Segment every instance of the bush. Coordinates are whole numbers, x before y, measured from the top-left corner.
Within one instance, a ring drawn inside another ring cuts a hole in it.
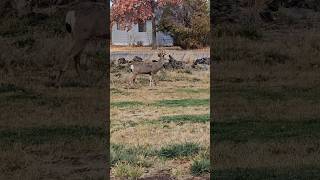
[[[138,41],[136,44],[137,47],[142,47],[143,45],[143,41]]]
[[[165,7],[159,25],[159,30],[169,33],[174,39],[174,44],[179,46],[184,49],[191,49],[200,48],[208,45],[209,43],[210,24],[210,20],[207,1],[203,0],[183,0],[182,6],[171,7],[172,5]],[[175,14],[181,14],[178,16]],[[189,13],[184,13],[187,11]]]

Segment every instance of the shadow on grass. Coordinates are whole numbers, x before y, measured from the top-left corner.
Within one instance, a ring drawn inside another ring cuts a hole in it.
[[[250,141],[280,141],[285,140],[289,138],[313,138],[317,139],[320,138],[320,121],[316,119],[312,120],[296,121],[280,121],[282,120],[274,121],[255,121],[248,119],[247,120],[230,122],[214,122],[211,128],[212,142],[217,143],[223,141],[245,142]]]

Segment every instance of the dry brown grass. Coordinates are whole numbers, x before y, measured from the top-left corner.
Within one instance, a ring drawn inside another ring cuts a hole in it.
[[[111,52],[126,51],[130,52],[131,51],[159,51],[157,50],[152,50],[152,48],[150,47],[138,47],[122,46],[118,46],[112,45],[111,44],[110,49]],[[159,47],[158,49],[172,50],[183,51],[180,47],[176,46],[172,46],[174,47]],[[208,51],[209,49],[209,47],[204,48],[195,50],[193,51]]]
[[[308,26],[306,24],[320,17],[319,13],[308,11],[312,16],[307,15],[300,19],[295,18],[297,24],[290,24],[286,19],[289,12],[296,11],[292,9],[281,9],[277,21],[263,27],[257,25],[255,30],[262,34],[261,38],[252,40],[248,36],[225,34],[221,36],[216,36],[212,47],[219,62],[213,65],[213,75],[214,89],[211,95],[214,103],[212,108],[215,113],[215,125],[211,133],[213,137],[212,142],[214,164],[212,164],[214,172],[213,176],[222,179],[246,178],[261,179],[273,177],[285,179],[296,178],[301,179],[314,177],[311,172],[302,170],[310,168],[319,173],[318,148],[319,130],[318,121],[320,117],[319,110],[319,68],[317,60],[319,56],[319,22]]]
[[[64,16],[53,16],[43,20],[33,16],[19,19],[12,17],[5,19],[1,17],[0,38],[1,55],[0,60],[0,135],[0,179],[85,179],[91,178],[98,179],[106,176],[106,139],[105,126],[107,102],[106,93],[106,86],[92,85],[82,85],[82,80],[75,78],[75,73],[72,66],[63,81],[65,85],[58,89],[51,86],[49,77],[51,69],[62,64],[64,59],[60,59],[68,43],[68,37],[64,36],[63,28]],[[9,73],[4,72],[4,64],[8,65]],[[62,31],[62,35],[54,31]]]
[[[114,77],[112,73],[113,83],[111,86],[111,144],[121,144],[128,148],[133,147],[148,148],[159,150],[163,147],[174,144],[179,144],[187,142],[192,142],[198,144],[202,147],[209,148],[209,122],[205,123],[185,123],[181,124],[177,123],[165,123],[159,120],[162,116],[181,115],[197,115],[209,114],[209,108],[208,104],[204,106],[196,106],[184,107],[178,106],[174,107],[164,106],[163,107],[154,105],[157,101],[165,100],[196,99],[209,99],[209,71],[192,71],[192,74],[174,71],[166,71],[158,73],[157,79],[158,81],[158,86],[149,89],[147,81],[148,77],[143,75],[139,77],[137,85],[133,88],[129,88],[126,80],[131,74],[123,71],[121,77]],[[162,159],[156,156],[143,158],[149,161],[153,164],[149,167],[144,167],[144,172],[143,176],[147,176],[164,171],[168,171],[171,175],[180,179],[185,179],[192,176],[190,173],[190,168],[194,157],[178,158],[173,160],[167,159]],[[126,101],[139,102],[143,105],[118,107],[112,105],[115,102],[128,102]],[[117,171],[118,167],[113,167],[113,171]]]

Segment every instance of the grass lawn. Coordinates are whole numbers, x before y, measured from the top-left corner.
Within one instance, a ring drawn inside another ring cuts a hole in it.
[[[120,78],[114,77],[112,86],[111,99],[111,135],[113,167],[112,168],[112,177],[116,178],[125,177],[135,178],[138,177],[154,177],[155,174],[165,175],[164,171],[171,176],[181,179],[197,176],[209,178],[209,144],[210,140],[209,117],[209,71],[193,71],[188,73],[173,71],[166,71],[158,73],[158,86],[151,88],[148,87],[147,76],[139,76],[139,82],[134,89],[128,89],[125,81],[130,74],[126,73]],[[191,81],[197,77],[198,81]]]

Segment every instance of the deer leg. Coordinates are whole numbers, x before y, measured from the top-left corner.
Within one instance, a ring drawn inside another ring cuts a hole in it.
[[[153,75],[153,80],[154,86],[156,86],[156,82],[154,77]]]
[[[78,55],[80,59],[80,54],[81,54],[86,44],[86,41],[82,40],[80,41],[78,40],[73,43],[70,49],[69,54],[67,57],[66,62],[62,69],[61,69],[57,78],[56,85],[60,86],[60,84],[62,77],[67,70],[70,64],[70,61],[77,59],[77,57]],[[77,67],[76,70],[78,71]]]
[[[152,74],[150,74],[149,77],[149,86],[152,87],[153,85],[152,81],[153,82]]]
[[[69,66],[69,62],[71,61],[67,60],[64,66],[59,72],[56,83],[57,87],[58,86],[62,85],[59,83],[61,83],[61,79],[64,73],[65,73]]]
[[[74,58],[74,63],[77,74],[79,78],[81,78],[80,69],[79,71],[80,65],[80,55],[76,55]]]
[[[138,75],[135,74],[134,73],[130,79],[130,85],[133,85],[136,80],[136,76]]]

